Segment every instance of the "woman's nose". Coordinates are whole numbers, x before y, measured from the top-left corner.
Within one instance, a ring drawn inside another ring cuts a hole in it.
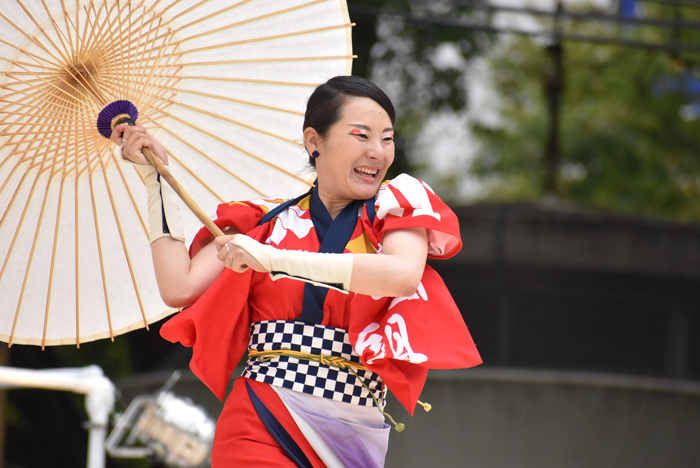
[[[368,149],[367,154],[371,159],[380,160],[385,157],[385,149],[382,144],[381,140],[376,141],[372,141],[370,146]]]

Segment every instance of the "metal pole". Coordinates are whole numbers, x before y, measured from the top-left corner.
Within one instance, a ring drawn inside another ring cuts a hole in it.
[[[564,87],[563,46],[558,40],[549,46],[546,49],[550,59],[550,66],[545,75],[545,90],[547,98],[548,108],[548,134],[546,142],[544,157],[546,171],[544,185],[545,192],[549,194],[557,194],[557,179],[561,160],[560,151],[560,140],[559,136],[560,130],[561,100]]]
[[[105,468],[105,454],[104,445],[109,415],[113,411],[115,400],[115,388],[112,382],[104,376],[100,367],[94,365],[83,368],[70,368],[43,370],[31,370],[0,366],[0,388],[41,388],[55,390],[70,391],[86,395],[86,408],[89,418],[89,432],[87,468]]]

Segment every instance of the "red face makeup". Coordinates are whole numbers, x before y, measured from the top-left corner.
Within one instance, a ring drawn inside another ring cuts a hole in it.
[[[358,129],[351,129],[350,133],[354,135],[363,135],[363,133]]]

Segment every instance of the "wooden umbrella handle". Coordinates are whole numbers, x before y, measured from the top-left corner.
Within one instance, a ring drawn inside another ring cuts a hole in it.
[[[142,152],[151,165],[155,167],[157,171],[168,183],[187,206],[209,230],[216,237],[225,235],[203,211],[171,174],[159,158],[155,156],[153,152],[148,148],[143,147]]]

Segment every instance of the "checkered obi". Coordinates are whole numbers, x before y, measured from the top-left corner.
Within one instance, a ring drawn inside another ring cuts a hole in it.
[[[309,360],[300,359],[290,356],[275,356],[267,361],[256,357],[249,358],[242,376],[260,382],[312,395],[361,406],[375,406],[371,394],[351,371]],[[279,321],[262,321],[252,323],[248,348],[253,351],[287,350],[309,354],[341,357],[356,364],[362,362],[350,343],[348,331],[342,329],[319,325],[311,325],[301,322]],[[384,386],[379,375],[368,370],[353,369],[378,400],[382,403]]]

